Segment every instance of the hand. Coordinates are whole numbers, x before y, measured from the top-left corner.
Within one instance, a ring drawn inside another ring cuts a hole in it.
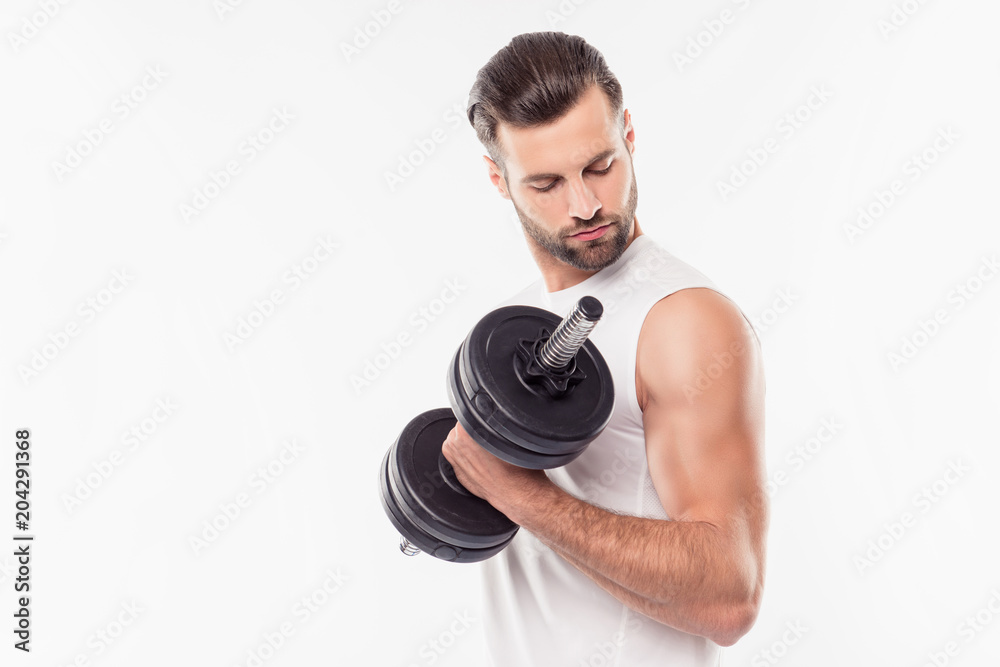
[[[552,484],[543,471],[526,469],[507,463],[486,450],[473,440],[459,422],[448,435],[442,446],[443,455],[452,465],[459,481],[469,492],[485,500],[512,519],[513,509],[530,498],[533,494]]]

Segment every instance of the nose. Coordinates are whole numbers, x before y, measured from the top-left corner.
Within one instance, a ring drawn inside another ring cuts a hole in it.
[[[578,177],[569,181],[569,190],[568,213],[570,216],[585,220],[591,219],[601,207],[601,203],[590,188],[584,183],[583,179]]]

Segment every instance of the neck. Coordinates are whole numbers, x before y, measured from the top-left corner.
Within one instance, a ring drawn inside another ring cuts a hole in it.
[[[554,257],[528,237],[529,248],[534,259],[539,268],[548,293],[555,292],[577,285],[596,273],[598,271],[589,271],[576,268],[562,262]],[[626,245],[626,250],[635,239],[643,234],[636,216],[634,220],[633,228]]]

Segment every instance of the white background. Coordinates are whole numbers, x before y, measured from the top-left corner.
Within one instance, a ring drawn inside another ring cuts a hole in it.
[[[759,323],[767,371],[767,458],[774,485],[766,595],[756,627],[726,654],[726,665],[770,664],[763,649],[786,665],[868,665],[995,664],[1000,655],[1000,603],[997,416],[1000,399],[1000,280],[983,262],[1000,254],[996,191],[1000,5],[986,0],[626,2],[402,2],[393,15],[385,2],[270,1],[141,3],[104,0],[52,3],[8,0],[0,15],[0,314],[0,541],[0,663],[43,665],[254,665],[254,652],[268,665],[466,665],[482,663],[477,567],[402,556],[377,499],[377,465],[402,426],[420,411],[446,405],[444,369],[459,342],[480,317],[537,276],[510,205],[491,189],[473,131],[462,118],[478,67],[519,32],[554,29],[582,35],[602,52],[623,86],[636,132],[639,218],[645,232],[711,278]],[[24,427],[32,433],[32,653],[13,650],[14,432]],[[848,233],[860,206],[876,210],[896,179],[902,192],[865,228]],[[256,476],[292,439],[301,450],[264,486]],[[771,137],[778,147],[760,167],[747,162]],[[240,169],[221,189],[211,179],[232,160]],[[265,642],[285,622],[292,632],[274,653]],[[253,313],[276,289],[282,298],[267,318]],[[232,521],[221,515],[242,493],[251,501]],[[248,319],[258,324],[237,345],[226,341]],[[302,265],[315,270],[299,285],[284,277]],[[381,365],[364,386],[353,382],[369,362]],[[296,604],[309,595],[322,602],[307,617]],[[268,135],[275,109],[294,118]],[[441,311],[439,300],[447,288],[459,295]],[[409,344],[380,357],[402,333]],[[317,249],[320,238],[339,246],[331,255]],[[122,439],[132,429],[146,430],[141,441]],[[786,632],[789,622],[807,629],[800,638]],[[722,182],[742,184],[723,197]]]

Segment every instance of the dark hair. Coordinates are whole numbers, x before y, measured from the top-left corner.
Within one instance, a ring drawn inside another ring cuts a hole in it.
[[[470,92],[467,113],[469,120],[490,156],[504,171],[503,154],[497,134],[497,127],[500,122],[519,128],[533,127],[553,122],[569,111],[592,85],[597,84],[607,96],[614,117],[622,121],[622,91],[618,80],[608,67],[601,53],[581,37],[558,32],[536,32],[517,35],[480,69]]]

